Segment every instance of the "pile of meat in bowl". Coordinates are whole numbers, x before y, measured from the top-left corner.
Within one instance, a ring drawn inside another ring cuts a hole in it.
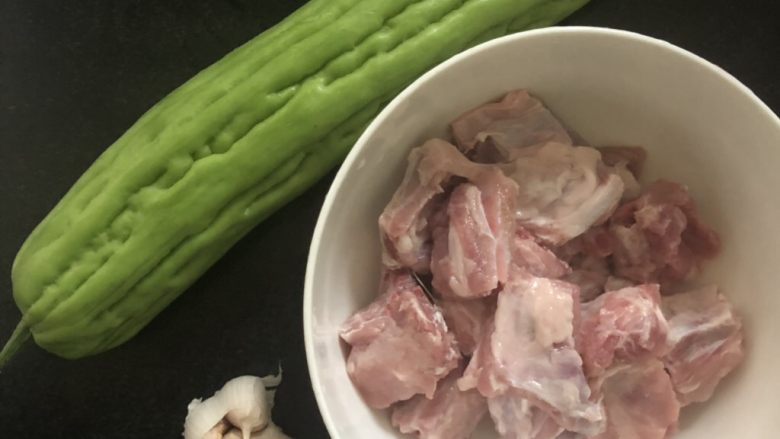
[[[641,147],[592,147],[569,130],[536,98],[521,89],[464,114],[451,123],[452,142],[434,138],[411,151],[404,180],[380,216],[383,272],[377,300],[345,321],[340,336],[349,346],[346,371],[366,403],[376,409],[390,408],[392,424],[402,432],[425,438],[467,438],[486,414],[504,438],[667,438],[676,431],[680,408],[709,399],[719,382],[743,360],[741,321],[716,285],[697,285],[696,278],[703,263],[719,254],[720,238],[699,216],[685,185],[660,179],[643,187],[638,182],[646,153]]]

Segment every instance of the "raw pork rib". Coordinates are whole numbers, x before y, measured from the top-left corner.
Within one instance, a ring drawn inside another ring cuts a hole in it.
[[[458,117],[451,125],[454,138],[460,150],[469,151],[489,139],[501,155],[506,156],[511,155],[512,149],[535,145],[552,141],[571,145],[572,141],[566,130],[550,111],[537,99],[524,90],[509,92],[501,101],[486,104],[476,108]]]
[[[641,285],[607,292],[593,300],[582,305],[582,316],[577,339],[577,346],[582,356],[586,374],[590,377],[599,376],[615,364],[638,362],[645,359],[660,358],[668,351],[668,326],[660,307],[660,294],[658,285]]]
[[[516,181],[520,189],[517,204],[516,216],[520,224],[549,245],[561,245],[607,219],[619,202],[623,193],[624,185],[620,177],[602,163],[598,151],[590,147],[575,147],[559,143],[549,143],[542,145],[517,150],[517,157],[511,162],[502,166],[507,175]]]
[[[590,439],[666,439],[675,431],[680,407],[668,376],[659,360],[652,359],[645,362],[617,367],[609,372],[601,387],[601,391],[607,415],[607,426],[606,431]]]
[[[429,398],[433,397],[437,381],[457,367],[459,356],[453,336],[449,333],[440,312],[431,304],[409,274],[400,272],[387,272],[383,281],[383,294],[366,308],[350,317],[342,327],[341,336],[352,348],[347,359],[347,372],[368,405],[375,408],[385,408],[395,402],[407,399],[418,393],[425,394]]]
[[[431,227],[428,221],[438,207],[437,202],[443,202],[442,198],[450,179],[454,176],[466,178],[482,188],[486,208],[493,209],[498,208],[487,204],[499,202],[495,197],[504,195],[504,191],[515,191],[514,184],[493,167],[479,164],[470,161],[458,151],[456,147],[441,139],[431,139],[421,146],[413,149],[410,153],[406,173],[401,184],[380,216],[379,220],[383,249],[383,263],[387,268],[394,269],[408,267],[423,273],[429,270],[431,247]],[[499,227],[498,223],[491,223],[491,227]]]
[[[612,216],[610,229],[615,239],[615,249],[613,259],[616,275],[641,283],[654,282],[665,283],[687,279],[698,270],[701,259],[714,257],[718,253],[720,246],[720,240],[716,232],[700,221],[696,208],[686,188],[679,184],[663,180],[659,180],[650,185],[642,196],[633,201],[623,205]]]
[[[453,333],[461,353],[465,355],[471,355],[474,351],[479,340],[481,339],[487,325],[495,310],[495,301],[493,297],[474,300],[464,300],[442,299],[437,301],[449,330]]]
[[[744,356],[742,345],[743,338],[741,321],[735,314],[731,305],[722,294],[718,293],[716,285],[690,292],[666,297],[663,300],[664,312],[668,319],[670,328],[670,340],[673,347],[664,360],[665,365],[670,374],[680,402],[684,405],[709,399],[718,383],[741,362]]]
[[[468,439],[475,428],[486,412],[487,407],[485,398],[475,390],[462,391],[457,388],[456,383],[464,368],[461,367],[452,371],[448,376],[438,383],[437,389],[432,399],[428,399],[422,395],[418,395],[407,401],[402,402],[395,406],[390,420],[402,433],[413,434],[422,439]]]
[[[435,228],[433,235],[433,249],[431,259],[432,284],[436,291],[444,297],[465,298],[474,298],[488,295],[507,279],[511,258],[511,241],[514,231],[513,207],[516,194],[516,186],[497,169],[491,169],[474,178],[477,184],[463,183],[452,192],[447,208],[448,226]]]
[[[421,272],[427,272],[430,259],[430,232],[428,224],[428,217],[435,208],[434,197],[444,192],[443,184],[451,176],[434,157],[438,154],[446,157],[446,149],[431,141],[424,145],[411,151],[408,158],[408,165],[404,179],[379,218],[379,225],[382,233],[383,255],[382,259],[385,266],[392,269],[408,267]]]
[[[603,413],[600,407],[589,400],[590,390],[582,370],[582,361],[575,349],[573,335],[578,292],[576,286],[560,281],[533,277],[521,272],[512,274],[508,283],[498,295],[497,309],[493,321],[478,347],[458,385],[463,390],[475,388],[488,398],[500,396],[523,398],[543,410],[563,428],[586,434],[595,434],[602,429]],[[500,404],[508,404],[505,399]]]

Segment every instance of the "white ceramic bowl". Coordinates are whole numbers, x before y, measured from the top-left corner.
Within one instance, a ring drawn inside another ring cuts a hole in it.
[[[339,171],[322,208],[311,246],[305,284],[304,317],[306,350],[313,388],[326,426],[334,439],[401,437],[389,424],[387,411],[373,411],[364,404],[345,373],[345,353],[338,339],[338,328],[347,317],[376,297],[380,262],[377,217],[401,180],[408,151],[430,137],[445,135],[448,123],[458,114],[515,88],[526,88],[541,98],[561,119],[594,144],[643,144],[649,152],[645,181],[663,176],[688,185],[706,218],[722,235],[725,252],[705,273],[705,278],[717,282],[743,315],[746,323],[748,356],[746,362],[722,384],[711,401],[684,411],[679,439],[728,438],[776,438],[780,433],[780,236],[780,120],[751,91],[719,67],[668,43],[629,32],[597,28],[571,27],[529,31],[488,42],[444,62],[417,80],[386,107],[360,138]],[[489,426],[485,424],[474,437],[494,437]]]

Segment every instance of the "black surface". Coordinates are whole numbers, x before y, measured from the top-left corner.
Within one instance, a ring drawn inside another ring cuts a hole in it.
[[[328,178],[253,231],[195,285],[130,342],[108,353],[78,361],[61,360],[30,344],[0,373],[0,436],[38,438],[136,438],[179,437],[188,402],[194,397],[210,395],[230,378],[243,374],[267,374],[281,361],[285,372],[273,418],[292,436],[303,438],[327,437],[309,385],[302,339],[301,312],[303,277],[310,236],[328,184]],[[10,269],[16,251],[26,237],[95,157],[157,100],[205,66],[294,10],[302,1],[201,0],[143,1],[70,0],[66,1],[0,0],[0,339],[4,342],[20,316],[11,298]],[[755,91],[776,112],[780,111],[780,3],[774,0],[737,2],[732,0],[594,0],[564,24],[595,25],[632,30],[669,40],[722,66]]]

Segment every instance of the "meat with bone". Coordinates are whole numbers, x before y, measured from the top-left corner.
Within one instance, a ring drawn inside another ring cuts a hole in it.
[[[423,292],[407,272],[387,272],[383,281],[383,294],[367,307],[350,317],[341,328],[341,338],[351,346],[347,361],[347,371],[352,381],[368,405],[375,408],[385,408],[398,401],[405,400],[419,393],[432,398],[438,381],[456,367],[460,356],[453,336],[449,333],[439,310],[427,300]]]
[[[391,421],[402,433],[412,434],[421,439],[467,439],[485,414],[487,410],[486,399],[475,390],[460,391],[456,383],[464,368],[458,367],[438,383],[436,391],[431,399],[422,395],[418,395],[409,400],[397,404],[393,409]]]
[[[594,436],[590,439],[664,439],[669,437],[676,429],[680,406],[677,400],[669,378],[662,363],[655,358],[646,361],[627,365],[618,366],[609,371],[601,383],[600,392],[606,411],[606,430],[602,433]]]
[[[731,305],[714,285],[689,292],[663,297],[663,308],[669,322],[671,350],[663,360],[670,375],[679,400],[682,405],[704,401],[711,397],[715,388],[724,377],[739,365],[744,356],[742,345],[743,336],[741,319],[736,315]]]
[[[700,220],[695,205],[686,188],[679,184],[663,180],[659,180],[650,185],[644,193],[637,199],[621,206],[612,216],[610,230],[614,236],[615,246],[613,258],[616,275],[640,283],[659,282],[663,284],[686,279],[697,272],[700,262],[717,254],[720,247],[720,240],[716,232]]]
[[[437,227],[433,233],[433,248],[431,260],[432,283],[437,292],[445,297],[458,298],[474,298],[487,296],[507,279],[511,260],[511,240],[514,234],[513,208],[516,195],[516,186],[497,169],[490,168],[474,178],[476,184],[464,183],[456,187],[450,197],[447,207],[448,223],[446,227]]]
[[[502,176],[498,170],[491,166],[481,165],[470,161],[451,144],[441,139],[431,139],[421,146],[412,150],[409,156],[407,169],[401,184],[380,216],[379,221],[383,251],[383,263],[387,268],[394,269],[408,267],[422,273],[428,272],[430,263],[432,227],[429,223],[437,210],[438,204],[444,202],[444,194],[453,177],[460,177],[486,187],[486,204],[500,201],[489,197],[503,195],[491,187],[502,183],[502,190],[515,191],[512,182]],[[491,223],[494,228],[500,225]]]
[[[638,362],[648,359],[657,359],[663,357],[669,349],[668,338],[668,326],[660,308],[661,300],[658,285],[648,284],[607,292],[592,301],[583,304],[581,321],[577,335],[577,347],[582,356],[585,372],[590,377],[597,377],[615,365]]]
[[[513,161],[502,166],[507,175],[516,181],[520,189],[516,209],[516,217],[521,225],[548,244],[561,245],[587,231],[590,227],[606,220],[616,207],[622,196],[624,187],[621,178],[602,163],[598,151],[590,147],[575,147],[559,143],[549,143],[524,149],[518,151],[517,156]]]
[[[585,434],[595,434],[602,430],[603,413],[599,405],[590,401],[590,390],[582,369],[582,361],[574,346],[573,334],[578,301],[576,286],[560,281],[533,277],[524,273],[513,273],[508,283],[498,295],[496,312],[492,323],[480,342],[459,384],[462,390],[476,388],[488,398],[505,395],[527,399],[534,405],[543,410],[563,428]]]
[[[571,145],[572,141],[566,130],[550,111],[537,99],[524,90],[517,90],[507,94],[498,102],[489,103],[473,109],[457,118],[451,125],[453,135],[458,146],[464,152],[470,151],[481,144],[489,140],[501,156],[508,157],[513,149],[540,144],[552,141]]]

